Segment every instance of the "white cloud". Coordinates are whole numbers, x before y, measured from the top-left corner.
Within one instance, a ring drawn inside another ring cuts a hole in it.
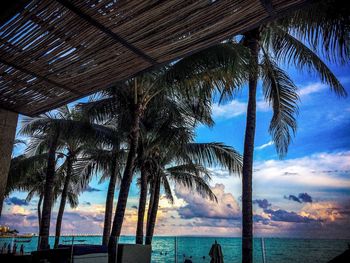
[[[315,93],[319,92],[327,88],[327,85],[324,84],[320,82],[314,82],[316,83],[312,83],[304,87],[299,90],[299,96],[301,97],[309,95]]]
[[[273,145],[274,145],[274,142],[273,141],[269,141],[269,142],[256,147],[254,148],[257,150],[261,150]]]
[[[293,186],[297,186],[305,188],[325,188],[329,189],[342,188],[350,188],[350,180],[343,175],[345,174],[349,174],[350,166],[350,151],[347,152],[337,153],[321,153],[300,158],[285,160],[271,160],[258,163],[255,166],[256,171],[254,177],[257,183],[265,187],[268,185],[277,185],[281,188]]]
[[[212,111],[213,117],[214,119],[218,118],[223,119],[227,119],[235,117],[246,113],[246,103],[243,103],[236,100],[232,100],[232,101],[228,103],[223,105],[215,104],[212,107]]]
[[[257,111],[263,112],[270,111],[271,109],[270,105],[269,104],[269,103],[264,100],[258,100],[257,103]]]

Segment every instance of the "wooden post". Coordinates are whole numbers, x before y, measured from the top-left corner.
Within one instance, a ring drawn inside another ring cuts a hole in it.
[[[18,113],[11,112],[0,108],[0,217],[1,215],[7,181],[8,173],[10,165],[11,160],[11,156],[13,148],[13,144],[15,137],[18,117]]]

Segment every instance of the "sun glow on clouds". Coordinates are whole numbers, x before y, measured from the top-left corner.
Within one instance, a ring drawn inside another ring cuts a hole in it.
[[[10,213],[14,215],[25,216],[29,215],[30,213],[30,211],[22,206],[16,205],[15,205],[10,208]]]
[[[350,200],[350,151],[334,153],[320,153],[305,157],[286,160],[271,160],[256,163],[253,177],[255,199],[259,198],[254,204],[254,230],[256,235],[279,236],[313,237],[326,236],[349,238],[349,232],[343,230],[350,228],[350,208],[348,204]],[[200,235],[241,236],[241,226],[240,177],[229,175],[226,171],[218,169],[210,169],[216,175],[214,180],[216,184],[211,188],[218,198],[218,203],[203,198],[197,194],[179,186],[174,186],[173,192],[175,200],[174,205],[170,204],[163,194],[161,196],[155,235]],[[63,219],[62,234],[102,234],[105,207],[103,203],[97,204],[82,202],[78,208],[74,209],[67,208]],[[12,205],[6,207],[1,222],[11,222],[11,226],[23,232],[37,232],[36,200],[26,206]],[[134,235],[136,231],[138,196],[131,196],[126,211],[122,234]],[[313,202],[295,202],[284,197],[291,195],[297,195],[300,193],[307,194]],[[53,233],[57,214],[57,208],[55,208],[52,215],[51,233]],[[343,193],[342,199],[337,199],[338,193]],[[344,189],[345,192],[340,192],[336,189]]]

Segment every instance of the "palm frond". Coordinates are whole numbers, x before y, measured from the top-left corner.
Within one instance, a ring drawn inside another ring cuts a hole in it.
[[[171,171],[167,171],[168,175],[168,178],[178,184],[190,190],[193,190],[200,194],[203,198],[208,198],[213,201],[217,202],[217,198],[215,195],[212,191],[207,181],[200,176],[198,176],[192,173],[184,172]]]
[[[174,204],[174,196],[173,196],[171,188],[169,182],[166,177],[166,176],[161,176],[161,183],[163,186],[165,195],[170,204]],[[160,174],[162,175],[162,173]]]
[[[350,58],[350,6],[339,0],[324,0],[322,1],[317,1],[293,13],[289,16],[286,16],[278,21],[278,24],[282,25],[294,32],[296,36],[311,47],[315,51],[319,51],[329,61],[334,62],[347,63]]]
[[[346,91],[342,85],[337,78],[325,63],[321,59],[318,55],[296,38],[290,34],[286,31],[277,26],[273,28],[273,34],[271,34],[272,41],[271,39],[273,49],[277,59],[281,61],[286,63],[295,65],[299,69],[303,70],[305,69],[312,73],[316,73],[319,77],[323,83],[329,84],[331,90],[339,96],[345,96],[347,95]]]
[[[266,52],[262,52],[264,53],[261,67],[262,71],[263,85],[263,90],[265,98],[273,108],[273,116],[270,124],[269,131],[275,144],[278,154],[282,157],[286,154],[292,137],[291,134],[295,134],[297,126],[295,115],[298,113],[298,108],[297,104],[299,98],[297,92],[297,88],[292,81],[284,71],[278,67],[276,63],[272,60]]]
[[[183,149],[186,155],[190,156],[191,159],[196,163],[211,166],[218,165],[227,168],[230,172],[240,174],[242,167],[242,156],[233,148],[217,142],[210,143],[188,143]]]

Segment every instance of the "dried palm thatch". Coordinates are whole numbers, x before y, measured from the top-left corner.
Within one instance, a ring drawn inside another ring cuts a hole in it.
[[[28,115],[34,115],[54,108],[107,87],[118,81],[129,78],[140,72],[169,62],[210,46],[236,34],[241,33],[288,11],[299,7],[309,1],[303,0],[195,0],[145,0],[141,1],[135,0],[41,0],[24,1],[17,1],[16,10],[11,18],[0,22],[0,107]],[[9,14],[8,10],[1,10],[0,19]]]

